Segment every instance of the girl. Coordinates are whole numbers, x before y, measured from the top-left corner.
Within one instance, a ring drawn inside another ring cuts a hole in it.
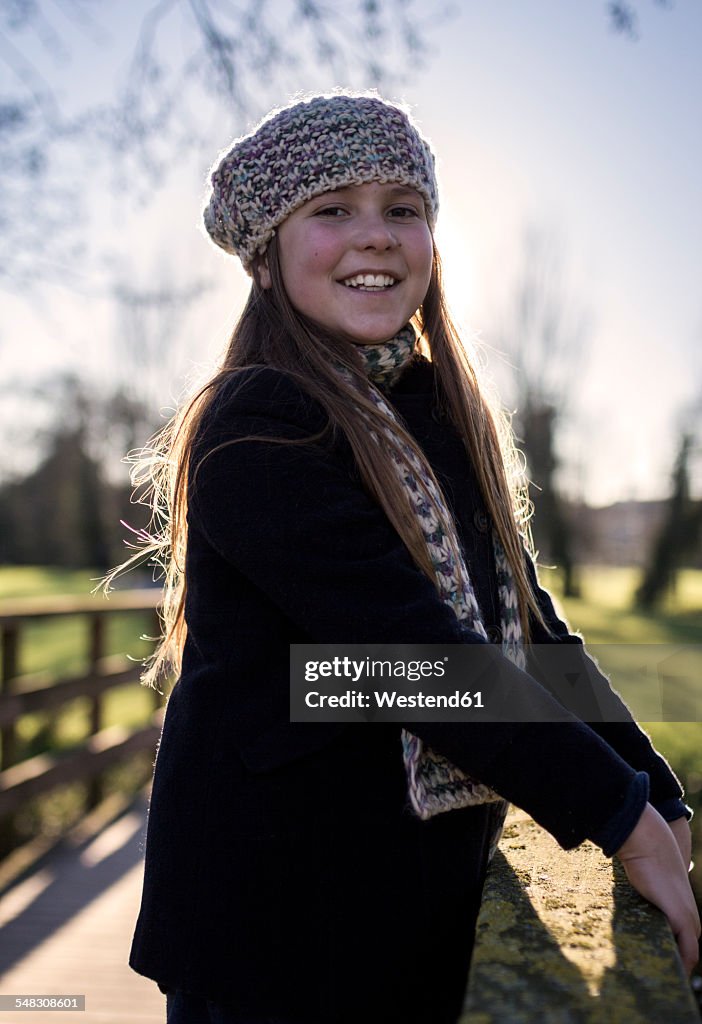
[[[633,886],[667,913],[688,972],[695,962],[699,921],[686,874],[690,856],[688,815],[676,777],[633,721],[590,726],[565,710],[560,723],[293,723],[289,719],[289,645],[293,643],[393,643],[500,644],[496,653],[530,702],[558,706],[532,672],[525,643],[572,645],[573,658],[586,660],[580,640],[560,621],[524,547],[525,503],[514,481],[513,444],[499,417],[491,413],[445,307],[433,234],[438,205],[433,153],[405,111],[372,95],[333,94],[298,102],[270,116],[226,152],[213,173],[204,224],[215,243],[241,259],[253,281],[220,370],[172,424],[151,466],[155,513],[165,517],[149,551],[166,556],[165,633],[146,680],[173,666],[180,676],[170,696],[156,766],[147,837],[144,891],[130,963],[167,993],[168,1024],[456,1023],[460,1013],[486,865],[509,800],[524,808],[567,849],[588,838],[622,859]]]

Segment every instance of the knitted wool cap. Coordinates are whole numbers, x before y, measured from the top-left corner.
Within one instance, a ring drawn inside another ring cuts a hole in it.
[[[277,226],[306,201],[327,191],[373,181],[401,183],[417,190],[424,198],[428,223],[433,229],[438,211],[438,193],[432,150],[403,109],[374,95],[340,93],[316,96],[271,113],[252,133],[236,140],[215,166],[210,177],[212,189],[204,214],[205,228],[215,243],[228,252],[240,258],[247,272],[256,253],[263,253]]]

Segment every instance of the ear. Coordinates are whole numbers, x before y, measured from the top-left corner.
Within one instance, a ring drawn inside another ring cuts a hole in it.
[[[261,257],[257,267],[258,275],[258,283],[262,289],[267,290],[272,287],[272,281],[266,254]]]

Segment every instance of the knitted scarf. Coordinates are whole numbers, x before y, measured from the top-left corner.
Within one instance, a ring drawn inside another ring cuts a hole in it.
[[[400,441],[394,431],[387,427],[381,442],[374,430],[371,435],[377,443],[386,443],[395,469],[413,507],[424,536],[436,577],[437,588],[442,598],[454,611],[458,619],[483,638],[488,639],[451,513],[429,470],[428,463]],[[402,730],[403,756],[408,782],[408,795],[413,812],[423,820],[454,809],[494,802],[490,856],[494,852],[508,806],[502,798],[486,785],[470,777],[407,730]],[[392,341],[379,345],[356,345],[371,381],[370,398],[391,421],[397,422],[397,416],[379,388],[389,389],[399,378],[414,354],[418,336],[409,324]],[[497,535],[493,532],[492,539],[496,566],[503,653],[519,667],[524,669],[526,662],[518,609],[517,591],[511,568]]]

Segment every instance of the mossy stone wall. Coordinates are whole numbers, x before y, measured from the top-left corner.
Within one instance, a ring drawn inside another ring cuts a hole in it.
[[[700,1019],[666,918],[631,888],[618,861],[606,859],[598,848],[589,843],[567,853],[523,812],[511,810],[501,842],[488,872],[464,1010],[458,1024],[700,1024]]]

